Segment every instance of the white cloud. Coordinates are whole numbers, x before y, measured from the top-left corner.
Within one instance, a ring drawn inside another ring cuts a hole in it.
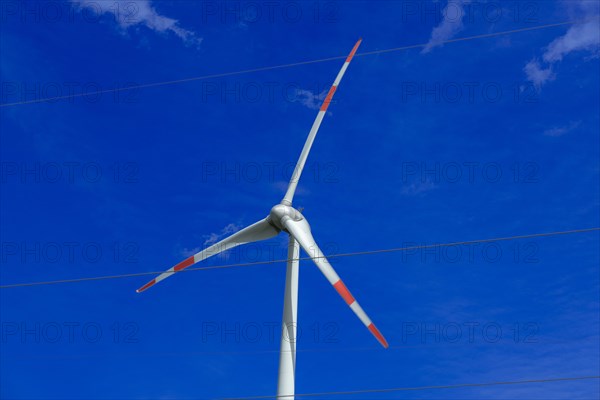
[[[444,41],[446,41],[452,38],[464,28],[463,19],[465,14],[464,6],[471,1],[469,0],[450,0],[442,12],[443,16],[442,22],[436,27],[433,30],[429,41],[421,53],[426,53],[430,52],[432,48],[442,45]]]
[[[82,9],[86,9],[98,14],[112,14],[120,27],[125,30],[131,27],[138,26],[144,26],[154,31],[161,33],[173,33],[187,44],[199,45],[203,39],[198,37],[195,33],[180,26],[178,20],[161,15],[156,10],[151,4],[151,0],[131,0],[121,3],[115,3],[101,2],[94,0],[71,0],[74,5]]]
[[[525,72],[528,80],[533,83],[538,90],[544,84],[548,81],[555,79],[555,75],[551,67],[544,69],[540,64],[538,60],[534,59],[525,64],[524,71]]]
[[[600,50],[600,25],[598,19],[598,3],[582,0],[577,2],[569,1],[568,6],[573,12],[575,19],[585,20],[586,22],[576,24],[571,26],[564,35],[557,38],[545,47],[542,57],[544,66],[535,58],[529,61],[524,68],[527,78],[539,89],[542,85],[556,78],[552,70],[553,65],[561,61],[564,57],[573,52],[582,52],[591,53],[592,57],[598,57]]]
[[[559,137],[564,135],[576,129],[581,123],[581,121],[574,121],[576,122],[571,122],[569,125],[560,127],[554,127],[544,131],[544,135],[554,137]]]
[[[240,230],[243,227],[237,224],[232,223],[227,225],[218,232],[215,232],[207,235],[203,235],[204,241],[202,247],[198,246],[193,248],[183,248],[180,253],[184,257],[189,257],[196,254],[207,247],[214,244],[220,240]],[[227,258],[227,254],[220,253],[219,257],[223,258]]]
[[[544,61],[552,63],[562,60],[564,56],[574,51],[588,51],[597,54],[600,49],[600,24],[598,20],[594,20],[578,25],[572,26],[565,35],[554,40],[547,48],[543,56]]]
[[[186,258],[187,258],[198,253],[201,249],[200,247],[196,247],[194,248],[190,248],[192,249],[185,248],[181,251],[181,255]]]
[[[321,106],[322,101],[324,100],[329,90],[324,90],[322,93],[316,94],[309,90],[301,89],[296,89],[295,96],[295,102],[298,102],[310,109],[318,110]]]
[[[204,235],[205,241],[203,244],[206,246],[211,245],[215,243],[221,239],[234,233],[240,230],[241,226],[233,223],[232,223],[225,226],[220,232],[216,233],[212,233],[208,235]]]

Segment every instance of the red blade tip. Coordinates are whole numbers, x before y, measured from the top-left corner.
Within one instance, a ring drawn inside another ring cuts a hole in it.
[[[383,347],[387,349],[389,346],[388,342],[386,340],[381,333],[373,323],[371,323],[368,327],[369,331],[373,334]]]
[[[140,293],[144,291],[156,283],[155,278],[140,288],[135,291],[138,293]]]

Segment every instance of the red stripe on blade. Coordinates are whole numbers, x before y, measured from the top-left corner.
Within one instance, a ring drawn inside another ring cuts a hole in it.
[[[193,264],[194,264],[194,256],[192,256],[188,258],[174,266],[174,271],[177,272]]]
[[[346,62],[350,62],[355,54],[362,41],[362,37],[361,39],[359,39],[353,48],[351,52],[348,57],[347,56]]]
[[[369,331],[373,334],[384,348],[388,348],[389,346],[386,340],[380,332],[372,322],[368,327]]]
[[[154,279],[149,282],[145,284],[145,285],[135,291],[138,293],[142,292],[152,286],[156,283],[156,280]]]
[[[348,305],[350,305],[355,302],[354,298],[342,281],[343,280],[340,280],[333,285],[336,290],[345,301]]]
[[[320,111],[326,111],[328,107],[331,102],[333,96],[336,90],[336,86],[332,86],[329,91],[320,109]]]

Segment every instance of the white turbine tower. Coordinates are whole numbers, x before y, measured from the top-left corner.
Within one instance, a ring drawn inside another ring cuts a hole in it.
[[[289,234],[289,244],[282,329],[278,387],[277,396],[290,399],[294,397],[298,285],[299,247],[303,248],[338,293],[383,347],[388,348],[388,343],[344,284],[316,243],[312,235],[310,227],[305,217],[296,209],[292,207],[292,200],[305,163],[318,130],[333,96],[361,41],[359,38],[344,63],[326,97],[313,124],[301,153],[283,200],[271,209],[269,216],[245,228],[179,263],[138,289],[138,293],[143,291],[177,272],[217,254],[240,245],[269,239],[283,231]]]

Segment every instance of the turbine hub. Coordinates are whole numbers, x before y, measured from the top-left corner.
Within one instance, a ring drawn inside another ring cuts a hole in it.
[[[304,219],[303,215],[297,210],[290,206],[282,204],[278,204],[271,209],[269,216],[272,223],[280,229],[285,230],[284,221],[289,218],[295,221],[299,221]]]

